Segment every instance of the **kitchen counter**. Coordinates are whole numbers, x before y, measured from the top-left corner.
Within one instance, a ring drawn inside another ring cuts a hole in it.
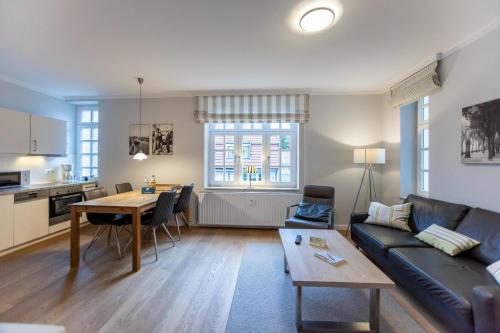
[[[0,189],[0,195],[4,195],[20,193],[32,191],[37,190],[48,189],[61,188],[70,186],[97,183],[97,181],[85,181],[63,182],[56,182],[48,183],[32,184],[28,186],[15,187],[11,188]]]

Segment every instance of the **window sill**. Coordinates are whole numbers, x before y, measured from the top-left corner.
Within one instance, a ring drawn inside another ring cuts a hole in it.
[[[261,191],[265,192],[272,191],[298,191],[301,189],[297,188],[268,188],[270,187],[257,188],[239,187],[204,187],[204,190],[208,190],[212,191],[214,190],[229,191],[254,192],[258,192]]]

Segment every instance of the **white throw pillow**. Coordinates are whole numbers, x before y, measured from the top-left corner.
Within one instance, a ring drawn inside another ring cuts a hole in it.
[[[500,284],[500,260],[497,261],[493,263],[488,266],[487,267],[488,272],[494,277],[498,284]]]
[[[380,225],[388,227],[394,228],[406,231],[411,231],[408,225],[408,221],[411,211],[411,203],[401,204],[402,205],[387,206],[377,202],[371,202],[368,212],[369,216],[364,223]]]

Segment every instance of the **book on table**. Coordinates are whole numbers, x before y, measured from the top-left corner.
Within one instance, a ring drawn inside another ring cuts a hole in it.
[[[318,252],[314,254],[317,257],[322,260],[323,260],[328,263],[334,265],[341,264],[339,263],[345,262],[345,259],[341,257],[332,255],[329,252],[325,251],[323,252]]]

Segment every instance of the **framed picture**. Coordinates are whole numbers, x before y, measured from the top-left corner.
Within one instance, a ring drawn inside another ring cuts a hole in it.
[[[462,163],[500,164],[500,98],[487,102],[466,107],[462,109],[461,155]]]
[[[149,148],[150,144],[150,140],[149,125],[145,124],[140,125],[136,124],[131,124],[133,125],[129,125],[129,155],[134,155],[141,150],[144,154],[149,155],[150,151]]]
[[[153,124],[151,130],[152,155],[173,155],[173,124]]]

